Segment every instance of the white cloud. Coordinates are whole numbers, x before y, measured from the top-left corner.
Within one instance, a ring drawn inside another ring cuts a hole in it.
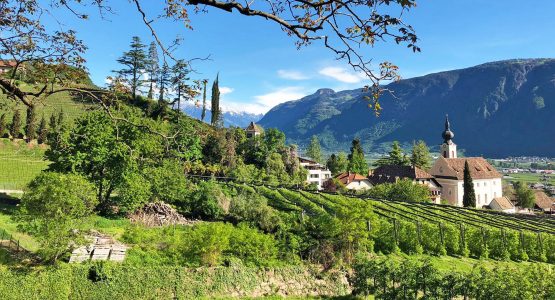
[[[223,95],[229,94],[233,92],[234,90],[233,88],[227,87],[221,86],[223,87],[219,87],[220,94]]]
[[[228,111],[243,111],[251,113],[260,114],[265,113],[275,106],[281,103],[302,98],[308,94],[303,87],[290,86],[276,89],[268,93],[260,95],[254,96],[254,101],[246,102],[222,101],[222,109]]]
[[[365,77],[361,74],[354,73],[349,71],[344,68],[338,67],[327,67],[320,70],[319,74],[330,77],[336,80],[346,83],[358,83],[362,81]]]
[[[306,75],[299,71],[293,70],[278,70],[277,73],[280,78],[291,80],[306,80],[310,78],[310,77]]]

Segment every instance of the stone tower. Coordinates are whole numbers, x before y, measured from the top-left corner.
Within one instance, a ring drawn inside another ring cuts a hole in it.
[[[444,141],[440,148],[441,154],[444,158],[457,158],[457,146],[452,140],[454,136],[454,134],[451,130],[450,128],[450,124],[448,119],[448,115],[446,115],[445,125],[445,129],[442,134]]]

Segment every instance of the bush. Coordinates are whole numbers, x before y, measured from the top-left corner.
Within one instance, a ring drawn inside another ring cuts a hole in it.
[[[220,185],[214,182],[201,182],[191,196],[191,202],[188,209],[194,217],[199,217],[208,220],[221,219],[229,210],[230,201],[228,195],[225,194]]]
[[[18,217],[23,222],[22,227],[36,237],[41,246],[40,252],[45,259],[55,261],[73,244],[84,243],[82,227],[86,222],[87,217],[91,215],[97,202],[94,186],[81,176],[73,174],[64,174],[47,172],[41,174],[30,183],[22,199],[21,206]]]

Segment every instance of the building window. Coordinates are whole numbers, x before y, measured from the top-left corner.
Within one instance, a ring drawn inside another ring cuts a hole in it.
[[[480,203],[481,199],[480,195],[479,194],[477,195],[478,199],[478,203]]]
[[[444,151],[444,157],[447,158],[447,151]]]
[[[495,191],[494,194],[494,198],[497,198],[497,195]]]
[[[484,203],[487,204],[487,198],[488,198],[486,193],[485,195],[484,193]]]
[[[484,186],[487,186],[487,182],[484,182]]]
[[[319,175],[317,174],[310,174],[310,178],[319,178]]]

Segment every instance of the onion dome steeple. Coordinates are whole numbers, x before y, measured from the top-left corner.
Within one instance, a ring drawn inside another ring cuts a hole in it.
[[[443,138],[445,143],[450,143],[454,136],[454,134],[451,130],[450,127],[450,123],[448,119],[448,115],[446,115],[445,124],[445,129],[442,135]]]

